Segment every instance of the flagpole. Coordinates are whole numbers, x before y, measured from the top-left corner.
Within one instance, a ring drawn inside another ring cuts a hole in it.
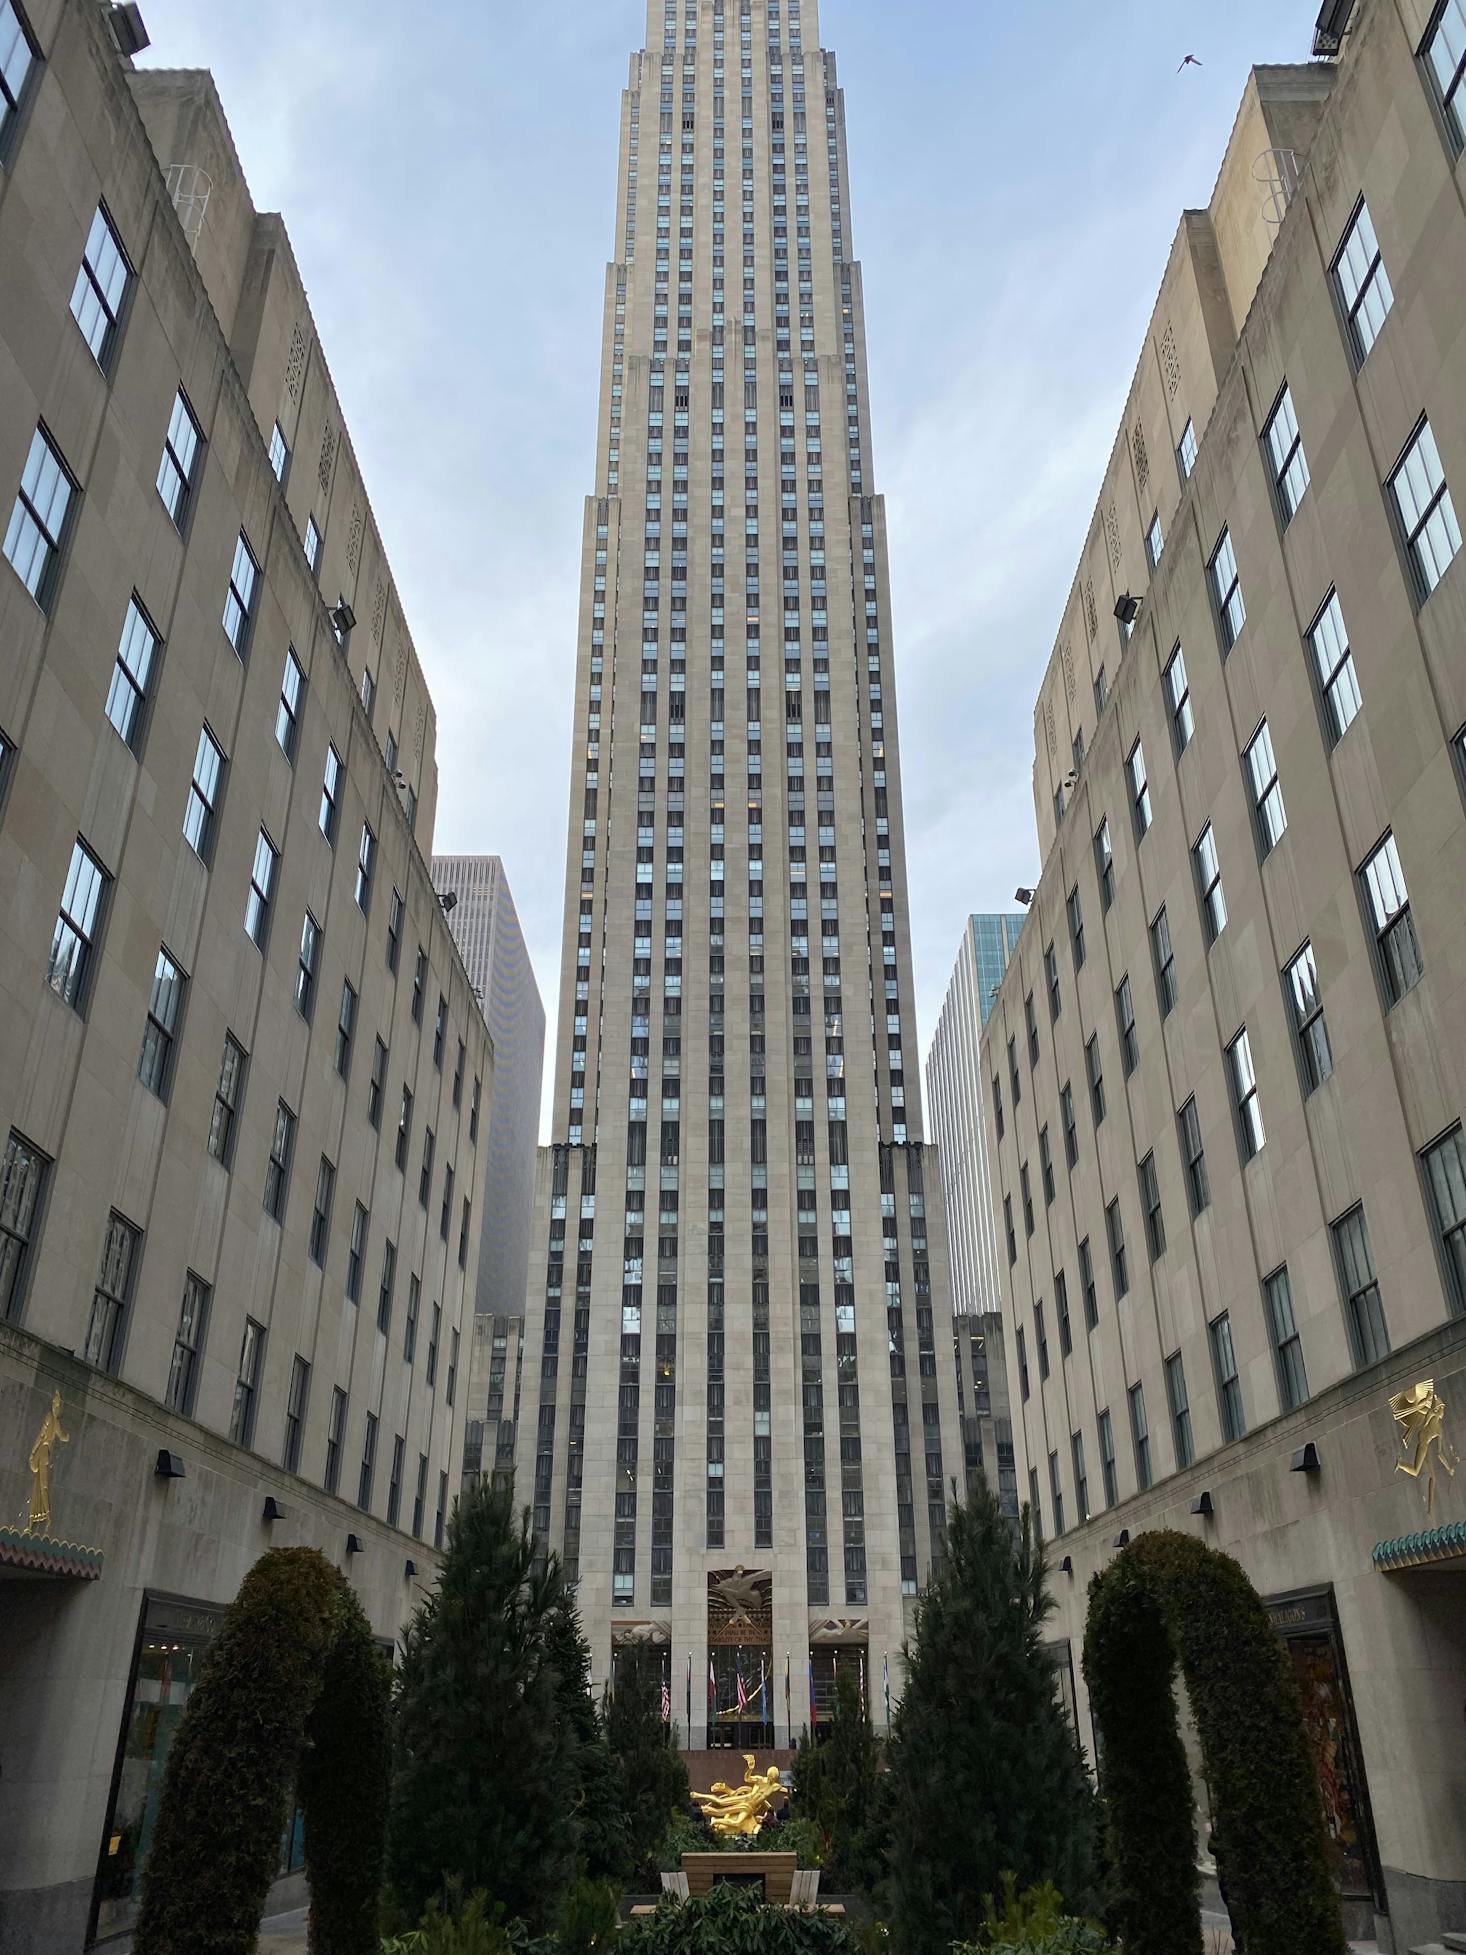
[[[784,1693],[786,1720],[786,1742],[793,1744],[791,1697],[791,1655],[786,1650],[786,1668]]]
[[[687,1744],[691,1744],[692,1730],[692,1665],[690,1649],[687,1655],[686,1684],[686,1714]]]
[[[883,1653],[883,1677],[886,1726],[889,1734],[891,1720],[891,1704],[888,1653]]]

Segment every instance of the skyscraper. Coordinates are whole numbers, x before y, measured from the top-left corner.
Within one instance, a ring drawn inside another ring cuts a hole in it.
[[[898,1659],[908,1611],[939,1538],[955,1416],[939,1182],[905,1064],[915,1045],[883,506],[874,489],[859,266],[852,261],[842,101],[832,56],[820,50],[813,0],[654,0],[622,101],[615,261],[607,270],[596,491],[586,504],[565,922],[551,1146],[542,1153],[530,1275],[517,1472],[538,1529],[575,1577],[598,1676],[629,1637],[662,1649],[674,1708],[693,1744],[766,1741],[806,1722],[843,1661],[869,1681]]]

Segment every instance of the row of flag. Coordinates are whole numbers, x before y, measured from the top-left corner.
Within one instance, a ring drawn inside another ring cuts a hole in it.
[[[714,1662],[710,1656],[708,1674],[709,1721],[767,1721],[767,1664],[761,1659],[757,1689],[751,1689],[745,1680],[740,1661],[735,1666],[736,1703],[719,1710],[717,1706],[717,1687]],[[809,1713],[811,1726],[817,1726],[819,1721],[812,1657],[808,1667]],[[664,1674],[661,1685],[661,1716],[664,1723],[671,1722],[670,1678]],[[883,1656],[883,1691],[886,1722],[891,1720],[891,1700],[888,1657]],[[791,1659],[786,1655],[784,1694],[786,1722],[791,1724]],[[686,1721],[690,1728],[692,1717],[692,1661],[690,1653],[687,1659],[686,1697]],[[866,1711],[866,1682],[865,1657],[863,1651],[859,1657],[859,1691],[862,1711]],[[752,1704],[758,1707],[757,1719],[746,1717]]]

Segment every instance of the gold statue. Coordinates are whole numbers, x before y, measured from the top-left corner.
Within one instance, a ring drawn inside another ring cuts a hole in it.
[[[746,1766],[743,1785],[734,1788],[721,1781],[715,1782],[710,1792],[692,1795],[715,1833],[721,1837],[752,1836],[759,1832],[775,1800],[787,1797],[779,1781],[779,1768],[771,1765],[763,1775],[755,1773],[755,1754],[743,1754]]]
[[[1395,1419],[1402,1428],[1401,1445],[1414,1448],[1412,1458],[1397,1460],[1396,1469],[1418,1479],[1424,1473],[1426,1481],[1425,1499],[1428,1513],[1433,1511],[1435,1495],[1435,1471],[1437,1463],[1453,1476],[1460,1457],[1444,1440],[1443,1425],[1446,1407],[1431,1378],[1392,1395],[1389,1402]]]
[[[29,1470],[34,1478],[25,1533],[45,1533],[51,1525],[51,1458],[56,1445],[69,1443],[69,1435],[60,1427],[61,1395],[58,1388],[53,1395],[52,1403],[29,1454]]]

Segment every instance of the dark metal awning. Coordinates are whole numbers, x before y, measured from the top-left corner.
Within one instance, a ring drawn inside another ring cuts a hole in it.
[[[1466,1564],[1466,1521],[1459,1521],[1444,1526],[1381,1541],[1372,1549],[1372,1559],[1377,1570],[1386,1572],[1443,1562],[1458,1561]]]
[[[103,1569],[103,1551],[10,1526],[0,1525],[0,1577],[29,1577],[92,1580],[100,1579]]]

